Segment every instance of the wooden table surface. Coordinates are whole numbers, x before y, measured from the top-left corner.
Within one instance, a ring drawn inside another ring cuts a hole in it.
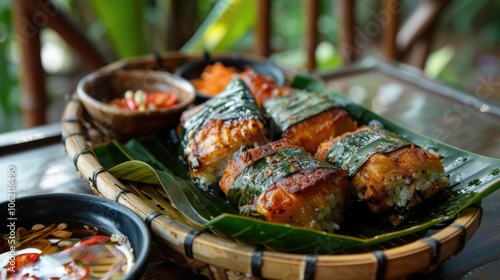
[[[330,86],[343,92],[352,99],[375,112],[412,130],[435,138],[440,137],[443,141],[471,152],[500,159],[500,110],[494,106],[498,100],[481,100],[476,109],[470,106],[475,93],[461,92],[429,80],[408,69],[365,61],[360,65],[332,73],[323,73],[322,76]],[[61,140],[59,123],[36,128],[0,134],[0,182],[7,182],[7,169],[11,164],[17,167],[17,198],[39,193],[68,192],[91,193],[89,187],[78,175],[72,162],[65,153]],[[412,276],[413,279],[496,279],[500,273],[500,191],[496,191],[482,201],[483,215],[480,227],[462,251],[431,272]],[[150,262],[143,278],[148,279],[205,279],[188,270],[179,268],[153,249]],[[460,115],[459,107],[468,103],[467,114]],[[7,190],[0,193],[0,202],[7,200]],[[460,124],[450,121],[450,117],[461,117]],[[482,110],[484,104],[490,104],[489,110]]]

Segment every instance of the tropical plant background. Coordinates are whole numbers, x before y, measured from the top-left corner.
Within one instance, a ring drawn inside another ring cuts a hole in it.
[[[182,1],[134,0],[53,0],[60,9],[69,14],[106,55],[109,61],[167,50],[181,50],[188,53],[197,53],[203,50],[251,52],[254,44],[254,28],[257,20],[255,0],[209,0],[205,1],[189,0]],[[477,77],[484,77],[493,83],[500,80],[500,19],[497,14],[500,9],[500,2],[495,0],[478,0],[474,1],[453,1],[441,18],[434,48],[425,70],[428,75],[456,87],[473,92],[480,81]],[[42,33],[42,60],[47,76],[47,87],[50,109],[49,122],[58,122],[67,96],[74,91],[77,81],[88,71],[59,36],[49,29],[44,29]],[[12,1],[0,1],[0,132],[23,128],[22,117],[20,113],[21,91],[19,84],[20,75],[16,42],[12,27]],[[303,40],[305,25],[303,0],[272,0],[272,59],[279,63],[299,68],[305,64],[305,56]],[[341,52],[337,48],[340,31],[339,1],[321,0],[321,10],[318,26],[321,41],[315,54],[320,70],[334,69],[342,66]],[[372,19],[372,11],[379,11],[380,1],[357,0],[357,22],[361,26]],[[372,44],[363,50],[363,56],[378,56],[378,40],[373,40]],[[418,1],[402,1],[404,5],[404,17],[411,13]],[[182,26],[172,26],[172,16],[180,16],[183,21]],[[180,14],[172,15],[170,5],[179,5]],[[500,87],[495,87],[495,93],[500,99]]]

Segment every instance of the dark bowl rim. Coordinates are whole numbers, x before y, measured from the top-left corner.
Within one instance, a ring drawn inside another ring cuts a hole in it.
[[[182,64],[176,68],[173,73],[174,74],[190,82],[191,81],[184,77],[185,73],[192,69],[212,64],[216,62],[230,62],[241,63],[242,65],[249,64],[258,64],[264,67],[271,69],[270,72],[277,75],[277,77],[270,77],[275,81],[277,85],[284,86],[286,82],[286,76],[283,70],[275,63],[269,60],[262,59],[258,59],[247,57],[237,54],[228,54],[216,55],[212,56],[206,53],[204,56],[196,60],[189,61]],[[196,95],[197,97],[207,99],[214,97],[202,93],[195,89]]]
[[[108,209],[112,204],[112,207],[119,211],[129,219],[130,219],[140,232],[141,238],[145,245],[139,248],[132,246],[134,257],[134,265],[124,279],[135,279],[142,275],[148,264],[152,240],[150,231],[145,223],[135,212],[123,205],[113,200],[91,194],[79,193],[47,193],[43,194],[37,194],[20,197],[14,201],[16,208],[23,203],[28,203],[31,201],[43,200],[66,201],[64,202],[73,201],[78,201],[85,202],[90,200],[95,203],[99,203]],[[0,202],[0,208],[4,205],[6,206],[11,202],[7,201]]]

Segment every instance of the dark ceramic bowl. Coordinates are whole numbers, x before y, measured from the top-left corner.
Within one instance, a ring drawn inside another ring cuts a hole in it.
[[[90,226],[95,226],[102,231],[110,233],[120,232],[126,235],[131,244],[135,260],[135,264],[124,279],[139,279],[144,272],[148,262],[148,256],[150,251],[151,239],[149,231],[146,225],[136,214],[126,207],[114,201],[93,195],[83,194],[58,193],[56,194],[48,194],[36,195],[15,199],[15,219],[16,228],[46,222],[73,222],[84,223]],[[0,204],[0,209],[4,209],[6,213],[10,203],[7,201]]]
[[[212,57],[206,54],[203,59],[196,61],[188,62],[178,67],[173,73],[189,81],[200,77],[206,66],[211,65],[217,62],[221,62],[225,67],[234,67],[240,73],[250,67],[258,74],[272,78],[278,85],[284,85],[286,79],[282,70],[275,64],[269,61],[243,57],[238,55],[226,56],[220,56]],[[203,101],[208,99],[212,96],[208,96],[198,91],[196,93],[198,101]]]

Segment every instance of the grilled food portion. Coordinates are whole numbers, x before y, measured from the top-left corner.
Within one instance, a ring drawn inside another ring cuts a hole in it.
[[[356,122],[352,120],[346,111],[342,108],[332,108],[304,120],[291,126],[283,132],[282,137],[285,138],[291,139],[310,153],[315,153],[320,143],[334,135],[341,135],[346,132],[353,131],[357,128]]]
[[[348,113],[334,101],[328,98],[312,92],[297,91],[292,93],[271,99],[264,103],[264,110],[271,118],[271,128],[279,137],[290,139],[305,149],[308,153],[315,153],[319,144],[333,136],[337,136],[350,131],[354,131],[357,127],[356,122],[352,120]]]
[[[187,113],[180,126],[181,145],[190,169],[189,177],[204,190],[218,182],[227,163],[235,152],[242,147],[254,147],[263,145],[269,142],[268,132],[264,125],[264,119],[246,85],[240,79],[234,79],[223,92],[208,101],[201,107],[196,108],[194,112]]]
[[[396,210],[402,208],[409,209],[434,196],[449,186],[450,182],[444,171],[444,167],[439,154],[434,154],[414,145],[407,140],[395,134],[379,128],[362,127],[356,131],[327,141],[321,144],[315,156],[332,163],[336,166],[345,169],[350,177],[350,190],[353,195],[365,201],[369,209],[374,213],[381,213],[392,209]],[[388,220],[395,226],[399,225],[404,221],[405,216],[392,216]]]
[[[285,223],[295,226],[324,231],[332,232],[338,228],[343,219],[343,214],[349,203],[348,179],[345,171],[326,162],[317,159],[287,139],[282,139],[257,148],[243,149],[236,153],[225,169],[220,182],[221,189],[227,196],[230,202],[244,215],[260,217],[270,222]]]
[[[269,99],[286,94],[293,91],[293,89],[284,86],[280,86],[271,78],[257,73],[252,69],[250,68],[239,74],[239,76],[245,83],[248,86],[254,97],[258,106],[261,107],[264,102]]]

